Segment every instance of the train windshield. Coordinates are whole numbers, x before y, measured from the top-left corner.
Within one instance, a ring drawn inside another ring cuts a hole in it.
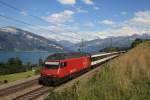
[[[61,60],[66,59],[66,58],[65,54],[61,54],[57,53],[59,54],[53,54],[47,57],[47,60]]]
[[[43,66],[49,69],[58,69],[60,64],[58,63],[60,62],[45,62],[45,66]]]

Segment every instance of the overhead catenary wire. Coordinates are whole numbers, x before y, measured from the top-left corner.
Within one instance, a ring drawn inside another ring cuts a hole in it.
[[[32,26],[33,28],[33,26],[43,30],[45,30],[49,32],[57,34],[55,31],[49,30],[44,28],[38,27],[40,26],[30,24],[21,20],[16,19],[12,17],[7,16],[0,14],[0,17],[2,17],[6,19],[14,21],[18,23],[24,24],[25,25]],[[58,35],[65,36],[78,40],[80,40],[80,39],[72,36],[60,34]]]
[[[53,23],[51,23],[43,19],[38,16],[31,14],[28,13],[29,16],[36,19],[37,20],[38,20],[45,23],[50,24],[57,27],[59,26]],[[9,4],[3,1],[0,1],[0,5],[1,4],[10,8],[20,13],[20,12],[24,11],[20,9]],[[70,32],[80,36],[80,35],[73,31],[69,30],[65,30],[66,32]],[[80,40],[82,40],[81,38]]]
[[[22,23],[26,25],[31,25],[32,27],[32,25],[23,21],[16,19],[12,17],[7,16],[0,14],[0,17],[7,19],[9,19],[17,22]]]
[[[0,5],[1,4],[10,8],[20,13],[20,12],[24,11],[20,9],[9,4],[3,1],[0,1]],[[37,19],[41,21],[43,21],[47,23],[50,23],[46,21],[37,16],[30,14],[28,14],[28,15]]]

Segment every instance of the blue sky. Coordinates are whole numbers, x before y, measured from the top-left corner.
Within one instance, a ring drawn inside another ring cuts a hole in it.
[[[70,37],[83,38],[89,40],[94,39],[98,37],[103,38],[111,36],[123,36],[135,34],[150,34],[150,0],[0,0],[1,1],[18,9],[21,11],[17,11],[5,5],[0,3],[0,15],[2,15],[17,19],[33,25],[27,25],[13,21],[7,19],[3,17],[0,17],[0,21],[1,21],[0,25],[1,27],[6,26],[13,26],[25,29],[40,35],[50,38],[56,38],[61,40],[64,39],[71,41],[78,41],[74,39],[76,38],[72,38]],[[37,17],[42,19],[44,21],[40,21],[39,19],[31,17],[32,15],[37,16]]]

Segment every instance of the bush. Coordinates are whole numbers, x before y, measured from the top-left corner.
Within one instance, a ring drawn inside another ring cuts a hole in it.
[[[44,100],[78,100],[79,94],[79,82],[78,82],[74,83],[74,84],[71,88],[67,89],[63,89],[65,90],[61,92],[56,92],[50,91],[50,92],[49,96]]]
[[[136,47],[138,45],[144,41],[141,39],[135,39],[135,40],[131,45],[132,48]]]
[[[5,63],[0,62],[0,75],[11,74],[19,72],[25,72],[27,69],[28,68],[29,70],[28,66],[22,64],[22,61],[18,58],[9,58],[7,62]]]

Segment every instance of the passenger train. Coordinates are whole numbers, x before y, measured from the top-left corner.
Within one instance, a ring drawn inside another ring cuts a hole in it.
[[[43,67],[41,68],[40,73],[39,84],[48,85],[58,85],[64,82],[80,75],[89,70],[95,66],[99,64],[104,61],[100,61],[104,58],[108,58],[105,61],[110,59],[110,58],[107,57],[113,57],[113,55],[116,55],[120,53],[121,52],[113,52],[109,53],[97,54],[93,55],[86,53],[72,52],[74,53],[56,53],[48,56],[44,63]]]

